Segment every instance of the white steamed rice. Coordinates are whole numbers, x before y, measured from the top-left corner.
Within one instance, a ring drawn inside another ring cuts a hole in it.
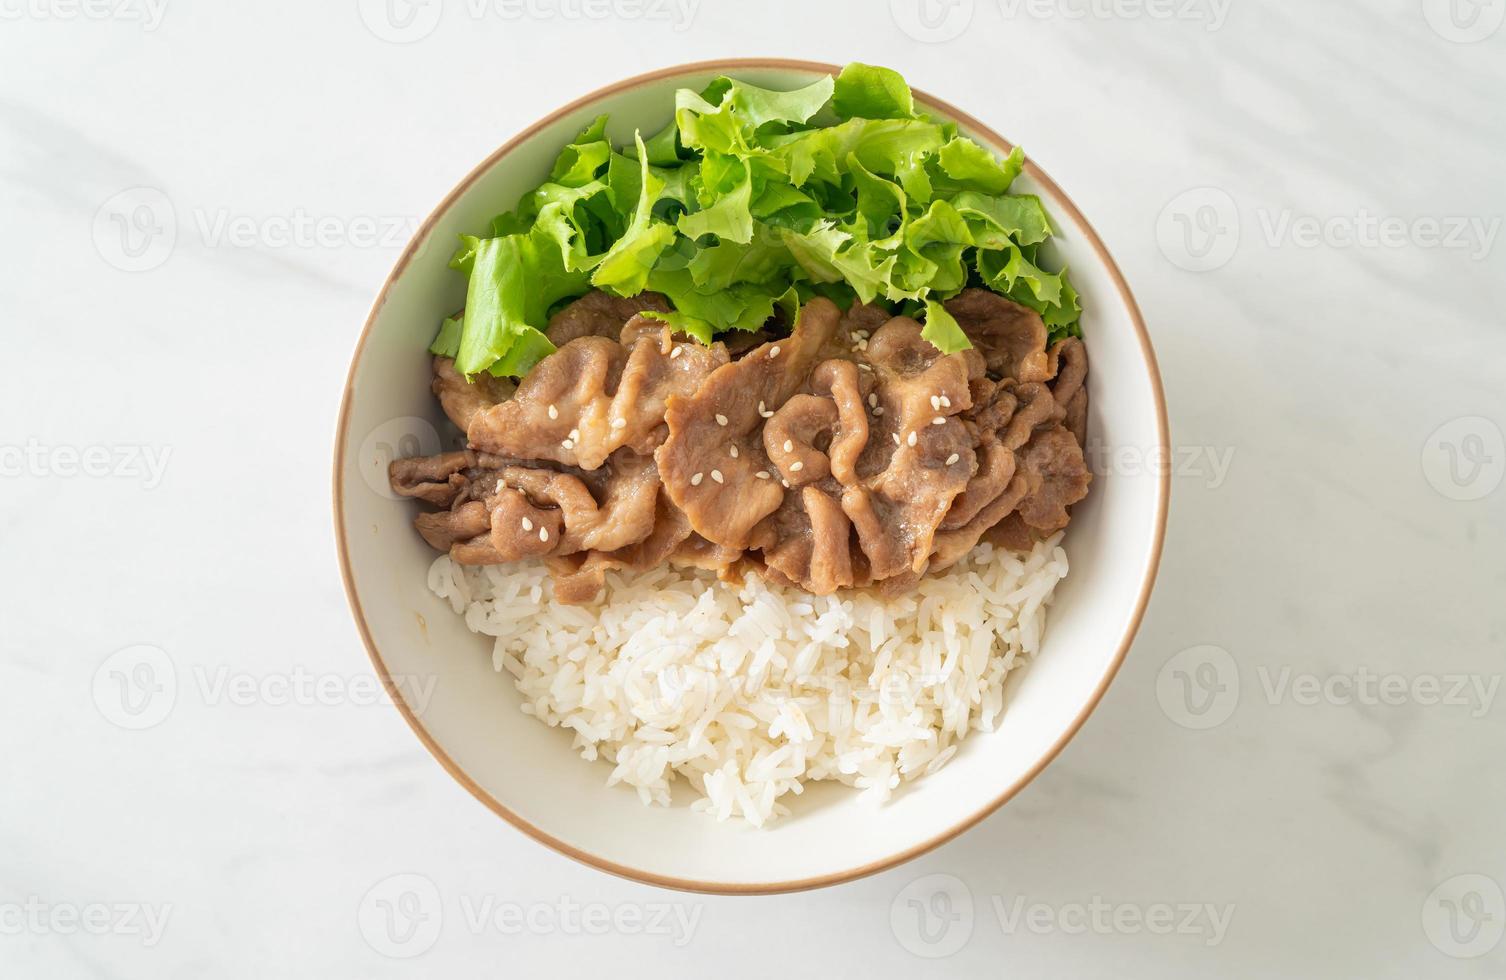
[[[669,805],[671,784],[679,775],[701,795],[693,805],[722,819],[737,815],[758,826],[789,811],[780,798],[801,792],[806,780],[836,779],[882,801],[902,782],[943,767],[970,730],[992,731],[1001,713],[1005,675],[1037,651],[1055,584],[1068,573],[1059,533],[1024,556],[983,544],[948,571],[925,576],[910,594],[887,600],[859,592],[819,598],[748,575],[743,585],[722,584],[709,572],[663,566],[644,573],[610,574],[601,604],[580,608],[553,602],[550,576],[540,562],[474,568],[440,557],[429,569],[428,586],[462,613],[470,630],[495,637],[493,666],[512,674],[527,713],[575,733],[574,744],[584,758],[614,763],[607,783],[633,786],[644,803]]]

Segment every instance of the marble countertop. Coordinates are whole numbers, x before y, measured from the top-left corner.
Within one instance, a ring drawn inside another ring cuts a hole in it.
[[[0,741],[0,976],[60,978],[538,976],[563,961],[568,975],[760,977],[783,965],[824,976],[1506,976],[1506,706],[1498,701],[1506,656],[1506,246],[1498,236],[1506,209],[1506,0],[1379,0],[1363,4],[1236,0],[768,0],[345,0],[339,3],[188,4],[173,0],[0,0],[0,303],[7,352],[0,394]],[[1178,459],[1161,581],[1133,651],[1106,699],[1062,756],[1005,808],[959,839],[899,869],[826,891],[752,900],[680,895],[610,878],[544,849],[491,815],[433,762],[391,707],[378,703],[336,572],[327,487],[339,389],[360,322],[416,220],[494,146],[558,104],[626,75],[685,60],[758,54],[888,64],[1024,145],[1082,207],[1117,256],[1145,311],[1163,368]],[[136,669],[167,656],[180,686],[163,711]],[[379,919],[412,914],[411,895],[425,902],[396,948]]]

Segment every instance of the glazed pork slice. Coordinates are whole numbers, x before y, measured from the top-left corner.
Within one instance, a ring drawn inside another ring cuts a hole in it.
[[[1046,351],[1048,332],[1040,314],[989,290],[975,287],[966,289],[943,304],[984,358],[989,374],[996,378],[1010,378],[1020,382],[1041,381],[1051,376]]]
[[[665,438],[664,415],[670,397],[691,397],[710,373],[729,359],[721,346],[705,347],[693,342],[673,342],[667,345],[651,335],[638,338],[629,350],[614,340],[593,336],[575,339],[539,362],[522,381],[512,399],[475,414],[466,433],[472,447],[501,455],[544,460],[588,470],[599,468],[614,451],[626,447],[647,455]]]
[[[480,412],[505,401],[512,395],[516,386],[512,381],[483,374],[469,380],[455,368],[453,359],[436,356],[433,363],[434,376],[431,387],[447,417],[462,431],[466,431],[473,417]]]
[[[625,324],[642,311],[668,312],[670,307],[665,297],[658,293],[646,292],[630,297],[620,297],[601,291],[593,291],[566,306],[552,317],[544,331],[549,340],[558,348],[580,338],[594,336],[614,340],[619,340]]]
[[[841,313],[828,299],[815,299],[803,308],[790,337],[755,348],[742,358],[720,366],[708,376],[694,393],[669,400],[666,415],[668,435],[655,457],[670,499],[688,518],[693,530],[714,544],[740,551],[748,547],[755,526],[779,507],[787,492],[777,468],[765,450],[764,423],[802,388],[810,372],[828,352],[835,352]]]

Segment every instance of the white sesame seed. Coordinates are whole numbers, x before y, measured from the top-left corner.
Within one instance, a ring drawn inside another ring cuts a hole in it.
[[[882,406],[874,408],[873,413],[875,417],[879,417],[883,415],[886,410]]]
[[[932,395],[930,398],[930,403],[934,411],[935,410],[939,410],[941,406],[940,398],[936,395]]]
[[[788,480],[781,479],[781,483],[786,489],[790,489],[791,485]]]
[[[683,348],[676,346],[669,355],[671,360],[675,359],[683,354]]]
[[[551,420],[558,419],[559,413],[555,404],[550,404],[547,408],[548,415]]]
[[[567,438],[561,442],[561,447],[566,450],[570,450],[574,448],[575,442],[571,439]]]
[[[702,483],[704,474],[699,472],[692,475],[690,482],[692,486],[698,486]]]
[[[769,352],[769,356],[771,359],[777,357],[781,351],[781,347],[776,344],[771,348]]]
[[[724,415],[719,413],[715,415],[715,419],[718,425],[725,427],[728,423],[728,418]]]
[[[901,441],[900,437],[897,433],[893,433],[892,437],[896,445],[900,445]]]
[[[870,393],[868,397],[868,404],[871,406],[877,406],[878,402],[878,397],[876,393]]]
[[[859,362],[858,366],[860,370],[868,371],[872,372],[872,366],[864,362]]]
[[[739,451],[737,446],[734,444],[729,446],[729,452],[731,457],[735,459],[739,457]]]
[[[534,527],[533,523],[529,517],[523,517],[521,523],[522,529],[525,531],[532,531]]]
[[[614,429],[622,429],[627,425],[626,420],[622,418],[616,418],[611,423],[611,427]]]
[[[944,425],[947,421],[945,417],[941,416],[936,416],[932,421],[932,425]]]
[[[547,528],[540,527],[539,532],[539,540],[546,543],[549,539],[549,533]]]
[[[917,443],[917,436],[916,432],[912,430],[908,435],[906,441],[908,446],[914,447]]]
[[[578,428],[573,428],[568,435],[568,438],[572,440],[578,440],[580,436]]]
[[[719,469],[713,469],[710,474],[713,480],[719,484],[723,483],[724,481],[723,475]]]
[[[947,459],[945,465],[952,465],[958,462],[960,458],[959,454],[953,452]]]
[[[788,453],[793,451],[793,442],[790,440],[785,440],[782,447],[784,452]]]
[[[797,472],[803,469],[803,461],[796,461],[791,465],[790,470],[792,472]]]
[[[942,407],[951,408],[951,402],[948,396],[942,394],[939,399]]]
[[[770,475],[767,471],[761,470],[755,473],[755,477],[759,479],[766,480],[770,478]]]

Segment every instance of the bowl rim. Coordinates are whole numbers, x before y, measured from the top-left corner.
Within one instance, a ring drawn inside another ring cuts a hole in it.
[[[473,168],[441,199],[412,236],[378,291],[352,353],[336,424],[333,466],[333,501],[336,547],[346,596],[360,636],[385,691],[422,744],[450,775],[486,807],[531,838],[580,863],[635,882],[682,891],[710,894],[778,894],[808,890],[852,881],[896,867],[953,840],[985,819],[1014,797],[1060,754],[1094,711],[1121,668],[1144,617],[1159,570],[1169,509],[1170,469],[1160,468],[1152,544],[1135,606],[1109,668],[1069,726],[1028,770],[987,804],[925,841],[883,858],[845,870],[788,881],[746,883],[697,880],[661,874],[620,864],[566,843],[520,817],[473,780],[433,738],[398,691],[369,628],[354,584],[344,517],[344,465],[355,375],[376,319],[395,281],[401,276],[434,226],[472,184],[519,146],[562,117],[619,92],[672,77],[710,72],[726,74],[745,69],[780,69],[836,75],[841,66],[803,59],[756,57],[695,61],[640,73],[596,89],[556,109],[514,135]],[[1056,183],[1027,156],[1023,169],[1057,201],[1054,207],[1070,215],[1084,232],[1084,239],[1109,274],[1135,329],[1154,397],[1160,451],[1170,444],[1167,406],[1157,359],[1141,312],[1127,282],[1096,230]],[[916,101],[1006,148],[1015,146],[976,118],[919,89],[912,89]]]

